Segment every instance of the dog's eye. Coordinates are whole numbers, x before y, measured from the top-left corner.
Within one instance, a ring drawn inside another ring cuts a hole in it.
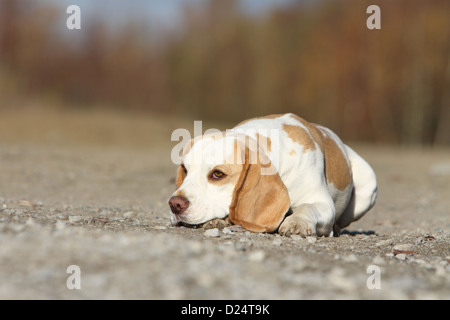
[[[222,172],[218,170],[214,170],[211,175],[211,178],[216,180],[224,178],[226,175]]]
[[[185,176],[186,174],[187,176],[187,170],[185,166],[183,165],[185,164],[181,164],[181,168]]]

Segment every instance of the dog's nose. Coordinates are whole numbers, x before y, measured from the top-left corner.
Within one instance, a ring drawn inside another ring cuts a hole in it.
[[[189,205],[189,201],[184,197],[180,196],[174,196],[170,198],[169,203],[170,208],[173,214],[181,214],[187,209]]]

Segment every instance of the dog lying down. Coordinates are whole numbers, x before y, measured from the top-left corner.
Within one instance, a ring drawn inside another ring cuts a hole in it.
[[[225,132],[203,135],[189,141],[183,150],[181,162],[178,168],[176,181],[177,189],[169,200],[171,225],[199,225],[232,224],[234,229],[243,229],[255,232],[278,232],[283,235],[297,234],[303,236],[338,236],[342,228],[359,219],[373,207],[377,197],[377,185],[375,173],[366,161],[339,139],[337,135],[327,128],[308,122],[293,114],[285,114],[255,118],[242,122],[232,129]]]

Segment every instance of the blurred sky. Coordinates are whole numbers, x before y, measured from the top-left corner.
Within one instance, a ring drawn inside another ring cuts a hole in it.
[[[134,17],[146,20],[150,26],[158,28],[159,27],[166,29],[175,27],[179,25],[181,16],[181,11],[184,5],[202,5],[206,0],[132,0],[128,1],[120,0],[38,0],[37,2],[41,4],[46,4],[50,3],[60,7],[65,8],[73,4],[80,6],[82,16],[82,20],[89,20],[95,18],[107,20],[109,26],[113,29],[115,26],[120,28],[130,17]],[[240,0],[239,3],[244,11],[250,14],[259,14],[278,6],[286,5],[294,0]]]

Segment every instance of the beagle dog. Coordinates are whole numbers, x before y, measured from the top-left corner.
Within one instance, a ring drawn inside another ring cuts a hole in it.
[[[232,129],[225,132],[206,134],[190,140],[184,148],[176,179],[176,189],[169,201],[171,225],[198,225],[214,219],[228,219],[232,223],[253,232],[278,232],[283,235],[297,234],[303,236],[338,236],[342,228],[359,219],[374,205],[377,197],[377,185],[375,173],[367,162],[354,151],[343,143],[331,130],[319,125],[308,122],[294,114],[282,114],[255,118],[242,122]]]

